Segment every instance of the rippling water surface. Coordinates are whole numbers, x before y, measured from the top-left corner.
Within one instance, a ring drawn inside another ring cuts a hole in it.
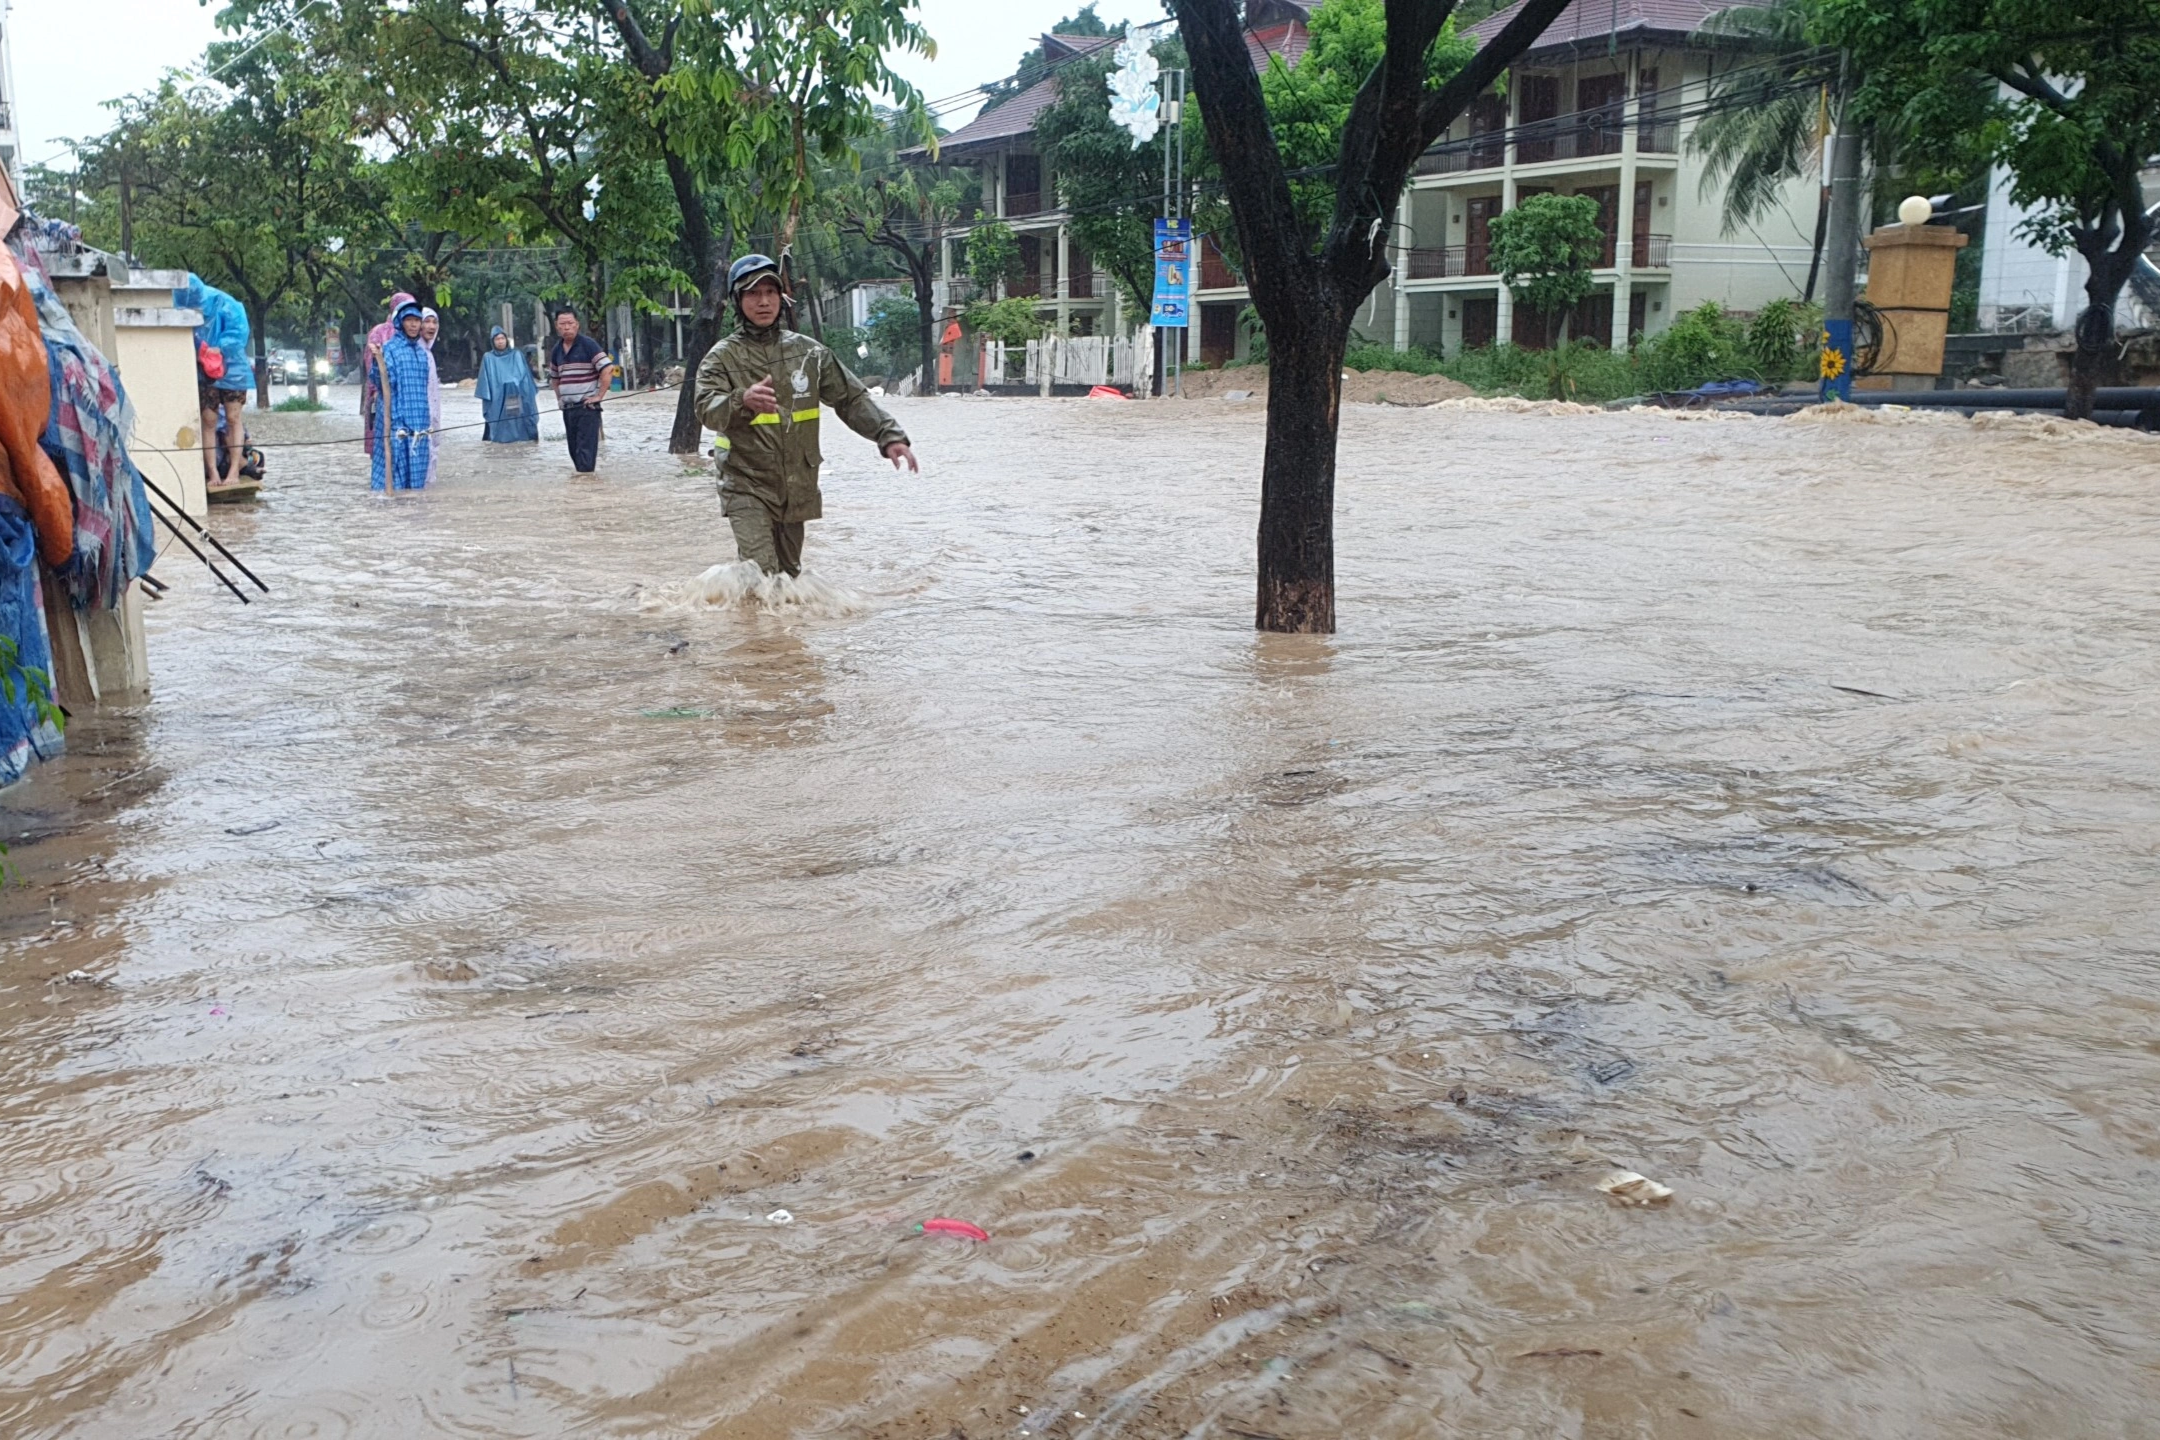
[[[2032,424],[1789,422],[1353,408],[1343,441],[1339,638],[1258,638],[1247,627],[1260,423],[1253,406],[898,401],[928,467],[903,480],[839,435],[808,564],[865,614],[691,604],[685,583],[731,553],[709,482],[664,453],[665,408],[618,403],[601,481],[572,481],[558,445],[502,451],[457,435],[435,490],[391,503],[366,496],[358,446],[280,452],[262,505],[215,518],[275,590],[245,611],[175,553],[152,621],[153,703],[78,719],[68,754],[6,800],[17,879],[0,897],[0,1432],[12,1436],[1232,1437],[2149,1435],[2160,1360],[2160,596],[2160,442]],[[1622,1209],[1594,1188],[1617,1165],[1674,1187],[1664,1208]],[[336,415],[267,420],[267,439],[345,434]],[[983,1224],[988,1244],[915,1233],[933,1215]]]

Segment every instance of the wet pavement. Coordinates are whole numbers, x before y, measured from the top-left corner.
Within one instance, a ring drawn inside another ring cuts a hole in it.
[[[828,520],[812,527],[807,565],[860,606],[695,606],[670,589],[731,554],[709,479],[664,453],[665,404],[617,403],[599,480],[572,480],[559,443],[496,449],[458,432],[424,496],[369,498],[358,445],[273,451],[265,499],[212,523],[275,589],[245,610],[176,551],[151,626],[154,701],[76,720],[68,753],[3,802],[17,876],[0,901],[0,1432],[10,1436],[1317,1437],[2143,1435],[2160,1366],[2160,595],[2160,441],[2030,420],[1720,418],[1352,407],[1342,445],[1339,637],[1257,637],[1247,628],[1260,421],[1254,405],[898,400],[927,470],[902,480],[829,420]],[[1671,1185],[1669,1204],[1630,1209],[1595,1188],[1616,1167]],[[346,435],[350,415],[266,417],[262,440]],[[985,1226],[987,1244],[915,1229],[939,1215]]]

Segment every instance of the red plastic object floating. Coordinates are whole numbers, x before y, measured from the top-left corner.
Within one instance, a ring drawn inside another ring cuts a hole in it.
[[[918,1228],[925,1233],[948,1233],[979,1242],[986,1242],[990,1237],[986,1231],[968,1222],[947,1218],[934,1218],[922,1223]]]
[[[1128,398],[1122,391],[1112,386],[1099,385],[1091,387],[1088,398],[1095,399],[1109,399],[1124,400]]]

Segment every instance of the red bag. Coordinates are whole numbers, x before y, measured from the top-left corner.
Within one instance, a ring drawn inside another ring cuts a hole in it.
[[[214,381],[224,378],[225,373],[225,360],[221,351],[205,342],[198,342],[198,362],[199,368],[206,379]]]

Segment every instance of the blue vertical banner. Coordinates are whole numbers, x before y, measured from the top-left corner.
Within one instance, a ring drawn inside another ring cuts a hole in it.
[[[1150,325],[1166,328],[1189,328],[1194,255],[1191,218],[1172,220],[1158,218],[1154,223],[1155,279]]]
[[[1852,387],[1854,362],[1853,322],[1849,319],[1826,319],[1824,323],[1822,346],[1819,402],[1826,403],[1832,400],[1849,401]]]

